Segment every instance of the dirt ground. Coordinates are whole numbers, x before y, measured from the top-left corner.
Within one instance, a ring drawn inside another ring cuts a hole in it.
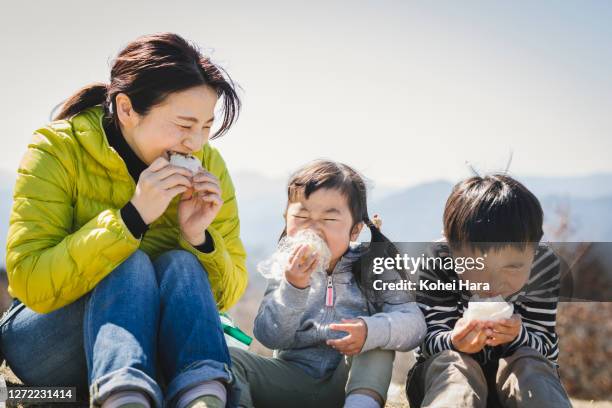
[[[393,383],[389,392],[389,401],[386,405],[387,408],[409,408],[409,404],[406,400],[403,388],[403,384]],[[575,408],[612,408],[612,401],[586,401],[573,399],[572,403]],[[21,382],[4,363],[0,367],[0,375],[4,376],[5,380],[7,381],[7,385],[18,384],[22,383]],[[22,404],[15,405],[7,404],[8,407],[24,408],[32,406],[33,407],[42,407],[42,405],[20,405]],[[70,406],[87,408],[87,404],[82,403],[80,404],[70,404]],[[68,406],[68,404],[55,404],[54,407]]]

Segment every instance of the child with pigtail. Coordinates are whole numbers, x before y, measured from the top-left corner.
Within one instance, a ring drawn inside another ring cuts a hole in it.
[[[365,184],[361,176],[347,165],[329,161],[316,161],[301,168],[291,177],[288,187],[288,202],[285,215],[286,226],[280,239],[292,239],[307,231],[314,233],[324,245],[295,245],[281,273],[271,279],[255,320],[254,335],[262,344],[275,351],[274,357],[268,358],[235,348],[230,348],[234,371],[242,388],[240,405],[244,407],[314,407],[384,407],[390,381],[395,351],[406,351],[415,347],[422,341],[426,328],[422,313],[406,292],[377,292],[372,289],[372,259],[378,256],[393,256],[397,250],[368,216]],[[364,225],[370,229],[372,239],[370,245],[355,243]],[[381,279],[398,279],[397,272],[389,271]]]

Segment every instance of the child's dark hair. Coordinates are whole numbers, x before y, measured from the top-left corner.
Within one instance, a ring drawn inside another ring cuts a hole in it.
[[[120,93],[124,93],[130,98],[133,108],[138,114],[145,115],[156,105],[161,103],[169,94],[197,86],[204,85],[211,87],[223,101],[223,116],[222,123],[211,139],[223,135],[237,119],[241,104],[232,80],[222,68],[216,65],[207,57],[202,55],[197,47],[175,33],[159,33],[140,37],[129,43],[119,54],[112,64],[109,84],[95,83],[82,88],[65,101],[55,119],[67,119],[85,109],[101,104],[105,112],[105,117],[118,128],[119,124],[114,106],[116,96]]]
[[[397,249],[371,220],[368,214],[366,185],[361,175],[348,165],[332,161],[318,160],[303,166],[291,176],[288,185],[288,204],[299,200],[303,197],[307,199],[314,192],[321,189],[330,189],[338,191],[347,198],[348,205],[353,221],[351,232],[362,221],[371,231],[371,241],[367,248],[357,261],[352,264],[352,272],[360,288],[368,300],[377,308],[376,302],[371,282],[374,257],[393,257],[398,253]],[[286,236],[286,227],[280,237]]]
[[[482,177],[478,176],[469,178],[456,184],[446,203],[443,219],[445,236],[451,248],[459,248],[465,246],[485,251],[491,248],[499,248],[511,245],[523,248],[530,244],[537,244],[543,236],[543,213],[539,200],[522,184],[510,176],[503,174],[494,174]]]

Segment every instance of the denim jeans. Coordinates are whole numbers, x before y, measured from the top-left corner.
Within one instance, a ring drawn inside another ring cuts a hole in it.
[[[96,285],[93,290],[69,305],[47,314],[38,314],[16,300],[0,322],[0,345],[9,366],[26,385],[73,386],[89,390],[91,405],[97,406],[115,391],[136,390],[147,394],[155,407],[172,406],[180,392],[204,381],[219,380],[228,384],[228,406],[236,406],[239,391],[230,370],[231,361],[207,275],[198,260],[190,253],[180,250],[166,252],[153,261],[142,251],[138,250]]]

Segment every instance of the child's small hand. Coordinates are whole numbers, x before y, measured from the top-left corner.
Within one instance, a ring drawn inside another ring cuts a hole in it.
[[[318,261],[317,253],[313,251],[309,245],[304,244],[297,247],[294,251],[289,260],[289,264],[285,272],[285,276],[288,282],[297,288],[304,289],[310,285],[310,277],[316,266]]]
[[[485,330],[485,325],[483,322],[476,320],[469,321],[461,317],[456,323],[451,333],[451,341],[455,349],[461,352],[471,354],[479,352],[486,344],[487,336]]]
[[[334,340],[327,340],[327,344],[341,353],[350,356],[359,354],[367,338],[367,326],[363,319],[342,319],[342,323],[330,324],[329,328],[332,330],[348,332],[348,335],[340,339]]]
[[[514,314],[511,318],[493,322],[487,322],[486,326],[488,333],[488,337],[485,343],[490,346],[496,346],[511,342],[519,335],[521,327],[522,321],[520,314]]]

